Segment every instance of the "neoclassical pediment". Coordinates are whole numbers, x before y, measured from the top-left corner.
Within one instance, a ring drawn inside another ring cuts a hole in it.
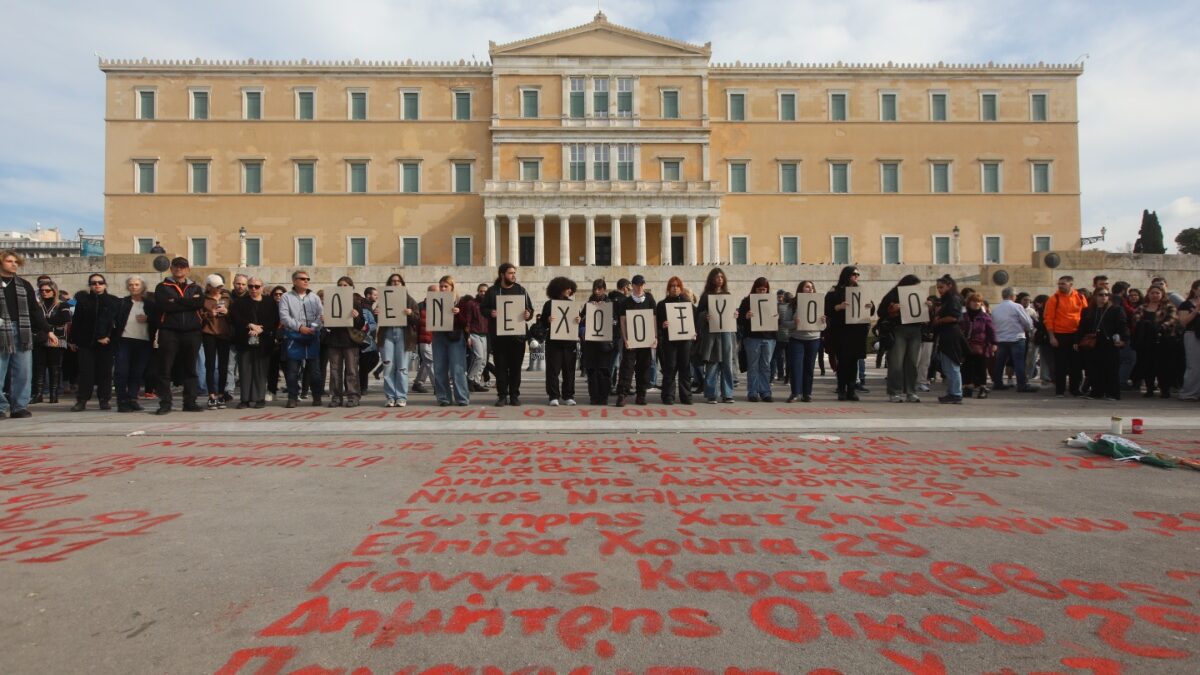
[[[505,44],[490,43],[489,53],[494,58],[498,56],[595,57],[711,57],[711,43],[700,46],[646,33],[610,23],[603,13],[598,13],[592,22],[572,28]]]

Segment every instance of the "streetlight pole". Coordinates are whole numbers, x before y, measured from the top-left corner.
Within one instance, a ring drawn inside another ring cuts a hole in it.
[[[240,251],[239,266],[240,269],[245,269],[247,262],[247,258],[246,241],[247,233],[246,229],[243,225],[238,231]]]
[[[953,249],[952,260],[953,264],[961,264],[960,239],[960,229],[957,225],[952,229],[953,241]]]

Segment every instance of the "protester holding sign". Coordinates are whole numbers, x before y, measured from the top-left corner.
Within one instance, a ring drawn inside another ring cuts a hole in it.
[[[959,324],[963,311],[962,299],[957,286],[957,282],[947,273],[936,281],[937,290],[940,295],[933,324],[936,332],[936,349],[947,388],[946,394],[938,398],[940,404],[961,404],[963,396],[961,368],[967,349],[966,339],[959,328]],[[934,303],[929,301],[928,305],[933,309]]]
[[[889,290],[881,300],[877,312],[880,337],[887,331],[891,336],[891,346],[888,352],[887,393],[891,402],[920,402],[917,392],[917,369],[921,351],[922,331],[922,322],[914,322],[909,318],[914,314],[925,315],[928,311],[924,301],[924,292],[919,286],[921,282],[917,275],[909,274],[901,278],[896,286]],[[915,301],[915,311],[911,307]]]
[[[632,277],[630,294],[616,304],[614,308],[620,329],[623,347],[617,396],[616,406],[623,407],[632,387],[636,385],[635,402],[639,405],[645,405],[653,347],[657,344],[654,314],[647,316],[640,312],[654,312],[657,302],[646,289],[644,276],[639,274]]]
[[[427,312],[444,311],[449,312],[451,331],[432,331],[433,382],[435,395],[439,405],[443,407],[449,406],[452,402],[459,406],[469,405],[469,394],[466,369],[466,340],[469,317],[457,301],[444,308],[436,309],[427,304]],[[455,296],[455,279],[447,274],[439,279],[439,292]]]
[[[683,281],[677,275],[668,279],[665,297],[656,307],[656,322],[659,328],[658,354],[663,370],[661,393],[662,402],[667,405],[674,404],[677,391],[679,402],[685,405],[692,405],[690,353],[697,337],[694,309],[689,298],[684,293]]]
[[[580,333],[583,337],[580,365],[588,377],[589,403],[593,405],[607,405],[612,386],[611,371],[612,354],[615,348],[613,339],[615,323],[605,279],[595,279],[592,292],[580,313]]]
[[[548,338],[545,348],[546,364],[546,389],[550,406],[576,406],[575,396],[576,350],[580,317],[571,304],[578,285],[573,280],[562,276],[551,279],[546,290],[548,300],[544,303],[539,322]]]
[[[806,403],[812,401],[814,369],[821,345],[821,334],[825,317],[821,309],[821,297],[816,291],[815,284],[810,281],[802,281],[797,287],[791,306],[794,317],[794,327],[790,335],[788,347],[792,354],[791,394],[788,399],[789,404],[799,399]]]
[[[751,294],[743,299],[738,309],[738,332],[743,341],[747,358],[747,396],[749,402],[772,402],[771,382],[771,366],[777,333],[776,300],[770,293],[769,281],[764,277],[759,277],[753,282]]]
[[[718,398],[725,403],[733,403],[733,366],[735,321],[737,314],[730,297],[726,277],[722,269],[718,267],[709,272],[697,309],[697,321],[701,331],[700,358],[707,364],[705,378],[705,397],[708,403],[717,403]],[[732,311],[731,316],[722,310]]]
[[[382,374],[384,391],[386,399],[385,407],[403,407],[407,405],[409,385],[408,365],[410,352],[415,351],[417,340],[414,314],[417,308],[417,301],[407,292],[403,292],[404,301],[402,310],[391,308],[389,289],[405,289],[405,282],[402,274],[394,273],[388,277],[381,299],[384,306],[381,316],[386,312],[402,315],[405,319],[403,325],[384,326],[382,321],[379,329],[377,342],[380,347],[383,370]]]
[[[281,298],[279,305],[280,322],[284,338],[283,351],[287,360],[286,378],[288,395],[287,408],[296,407],[300,389],[300,377],[302,373],[308,380],[313,395],[312,406],[320,406],[323,383],[319,366],[320,350],[320,335],[323,324],[323,304],[318,295],[309,289],[310,276],[305,270],[298,270],[292,273],[293,288]],[[169,386],[168,380],[163,386]]]
[[[864,310],[861,306],[851,307],[850,303],[853,299],[847,289],[858,287],[859,272],[854,265],[843,267],[836,286],[825,295],[825,314],[827,318],[826,341],[837,376],[838,401],[859,401],[855,388],[858,362],[866,357],[866,341],[869,328],[869,323],[849,323],[850,315]]]
[[[525,346],[524,330],[520,335],[508,335],[509,325],[520,321],[521,328],[532,316],[532,304],[528,294],[517,281],[517,267],[507,262],[500,265],[498,277],[487,293],[483,307],[485,313],[491,320],[489,339],[492,343],[497,375],[497,407],[508,405],[520,405],[519,397]],[[505,297],[516,297],[521,299],[518,310],[522,304],[525,310],[515,316],[501,314],[501,300]]]
[[[367,324],[365,316],[355,304],[354,283],[350,277],[344,276],[337,280],[338,289],[349,289],[348,300],[346,291],[336,291],[329,297],[329,304],[325,309],[326,321],[335,320],[334,312],[339,312],[341,317],[349,316],[350,326],[336,326],[328,330],[327,341],[331,396],[328,407],[333,408],[341,406],[358,407],[361,393],[359,387],[359,363],[360,349],[366,334]]]

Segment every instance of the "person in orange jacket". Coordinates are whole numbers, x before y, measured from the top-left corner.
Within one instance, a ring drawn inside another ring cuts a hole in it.
[[[1054,372],[1056,396],[1061,397],[1065,395],[1069,378],[1069,390],[1072,396],[1079,396],[1082,376],[1079,354],[1075,350],[1076,336],[1083,310],[1088,306],[1087,300],[1077,291],[1073,289],[1073,277],[1064,274],[1057,282],[1058,290],[1046,302],[1043,315],[1043,321],[1049,335],[1050,345],[1055,349]]]

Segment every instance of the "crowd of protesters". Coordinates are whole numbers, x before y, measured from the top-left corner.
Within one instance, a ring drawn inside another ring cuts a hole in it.
[[[445,276],[427,290],[455,294],[449,330],[430,330],[427,303],[407,294],[403,326],[379,326],[377,288],[354,291],[349,326],[327,327],[322,293],[310,291],[307,271],[294,271],[290,287],[267,288],[261,278],[236,275],[229,287],[219,274],[194,283],[187,259],[172,259],[169,276],[151,288],[141,276],[128,277],[123,295],[109,288],[104,274],[90,274],[87,288],[71,297],[46,276],[31,284],[18,274],[24,259],[12,250],[0,252],[0,372],[1,417],[28,418],[30,404],[57,403],[60,396],[73,397],[72,411],[85,411],[94,398],[99,409],[111,410],[114,391],[118,412],[140,411],[147,402],[161,415],[173,411],[173,388],[180,392],[183,411],[265,407],[268,402],[353,407],[360,405],[372,379],[380,381],[385,407],[406,407],[410,392],[433,391],[437,406],[467,406],[472,394],[494,391],[496,406],[521,406],[523,371],[545,367],[545,396],[550,406],[575,406],[577,376],[585,377],[590,405],[647,405],[650,391],[658,391],[663,404],[731,403],[742,372],[748,402],[774,402],[773,385],[783,384],[788,403],[814,401],[814,374],[833,368],[838,401],[858,401],[865,392],[865,358],[873,347],[878,368],[886,361],[885,395],[890,402],[919,402],[940,375],[946,386],[939,402],[953,404],[1006,389],[1116,400],[1127,390],[1141,390],[1144,396],[1200,401],[1200,281],[1193,283],[1185,299],[1156,277],[1145,291],[1097,275],[1089,288],[1077,288],[1071,276],[1060,277],[1054,294],[1035,296],[1006,287],[995,306],[948,275],[937,279],[925,300],[925,321],[901,321],[901,290],[922,287],[923,280],[908,274],[868,309],[875,321],[849,320],[850,291],[859,284],[859,270],[848,265],[825,293],[818,324],[800,320],[799,297],[821,292],[813,281],[802,281],[793,292],[776,289],[777,327],[756,322],[749,294],[737,303],[720,268],[711,269],[699,294],[671,276],[657,300],[642,274],[618,281],[613,291],[599,278],[571,316],[573,339],[551,335],[553,301],[574,301],[578,284],[565,276],[550,280],[540,314],[512,264],[501,264],[496,280],[459,297],[454,277]],[[524,335],[496,334],[500,298],[516,297]],[[686,341],[669,337],[668,306],[690,302],[694,324]],[[654,313],[654,336],[649,345],[632,339],[626,316],[637,309]],[[710,313],[735,302],[735,331],[709,331]],[[612,317],[604,340],[584,339],[589,316]],[[770,280],[760,277],[752,283],[751,294],[771,294]],[[405,286],[403,275],[394,272],[385,286]],[[610,303],[610,312],[590,314],[589,305]],[[355,289],[355,279],[345,276],[336,285]]]

